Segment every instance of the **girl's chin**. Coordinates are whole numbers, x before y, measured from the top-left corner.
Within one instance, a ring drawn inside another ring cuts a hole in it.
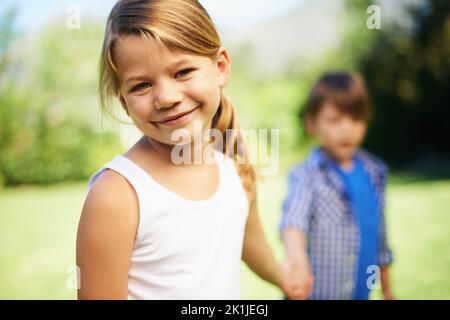
[[[201,137],[199,136],[196,140],[194,135],[187,129],[186,130],[185,128],[186,132],[175,133],[170,136],[166,136],[158,139],[155,139],[160,143],[173,147],[179,145],[185,145],[190,144],[194,141],[200,141]]]

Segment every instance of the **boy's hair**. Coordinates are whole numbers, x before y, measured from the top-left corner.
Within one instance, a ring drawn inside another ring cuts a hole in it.
[[[301,113],[302,120],[314,118],[325,104],[329,104],[334,106],[343,113],[351,116],[352,118],[365,121],[369,121],[372,115],[372,109],[368,92],[363,79],[361,75],[342,72],[336,72],[332,73],[324,73],[313,87]]]
[[[121,80],[116,68],[114,52],[115,44],[119,38],[131,35],[138,36],[145,40],[150,38],[172,50],[208,57],[214,59],[221,45],[218,33],[208,13],[197,0],[120,0],[114,5],[107,21],[106,30],[100,60],[100,77],[99,82],[100,100],[103,112],[108,115],[112,115],[109,106],[111,97],[120,95]],[[234,106],[226,92],[222,90],[219,108],[213,118],[212,127],[221,131],[223,135],[223,152],[239,164],[237,168],[243,184],[250,197],[252,197],[255,189],[256,179],[254,168],[249,162],[248,151],[244,144],[244,140],[239,131],[240,126]],[[226,136],[227,129],[234,129],[231,139]],[[243,160],[238,162],[238,158]]]

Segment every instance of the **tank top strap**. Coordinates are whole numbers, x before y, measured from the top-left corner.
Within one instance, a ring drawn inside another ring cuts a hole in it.
[[[97,179],[104,171],[108,169],[112,170],[116,172],[125,178],[131,185],[135,191],[139,202],[140,220],[139,226],[144,225],[143,217],[141,214],[150,204],[152,195],[147,192],[149,191],[148,184],[149,182],[145,171],[135,164],[130,160],[124,156],[120,155],[116,155],[111,161],[106,164],[89,179],[88,186],[88,191]]]

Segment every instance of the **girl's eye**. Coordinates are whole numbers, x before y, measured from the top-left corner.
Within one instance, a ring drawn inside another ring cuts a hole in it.
[[[184,69],[176,73],[175,78],[178,78],[186,76],[191,73],[194,69],[190,68],[186,68],[188,69]]]
[[[131,92],[134,92],[146,89],[146,88],[151,87],[151,84],[147,82],[143,82],[145,83],[141,83],[135,86],[131,89]]]

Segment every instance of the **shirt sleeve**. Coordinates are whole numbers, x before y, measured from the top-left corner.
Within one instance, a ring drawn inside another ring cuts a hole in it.
[[[306,172],[303,168],[293,169],[288,176],[288,192],[282,207],[282,215],[279,227],[279,233],[281,238],[283,230],[288,227],[295,227],[307,233],[309,229],[309,223],[311,218],[313,193],[309,181],[310,180]]]
[[[385,266],[391,264],[393,261],[393,255],[391,250],[388,244],[387,237],[386,225],[385,212],[385,193],[386,187],[387,171],[382,174],[382,181],[380,199],[380,203],[379,228],[380,235],[379,254],[378,258],[380,266]]]

